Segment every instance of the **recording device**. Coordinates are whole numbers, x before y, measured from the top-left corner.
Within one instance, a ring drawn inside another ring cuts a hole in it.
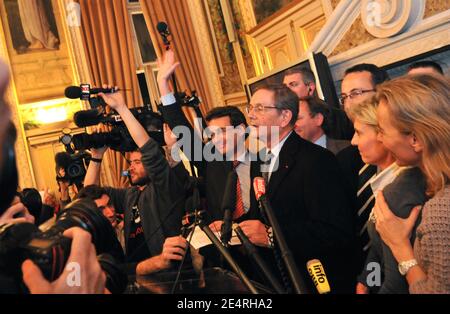
[[[119,89],[111,88],[112,89],[85,88],[86,92],[83,92],[83,88],[75,86],[71,86],[67,88],[65,93],[66,97],[74,99],[80,98],[89,101],[92,109],[79,111],[74,114],[74,121],[77,126],[83,128],[97,125],[101,123],[111,128],[109,132],[97,133],[92,134],[84,133],[64,137],[65,145],[70,146],[73,151],[81,151],[93,148],[99,148],[105,146],[120,152],[128,152],[136,150],[137,147],[120,115],[114,110],[107,112],[106,108],[106,104],[101,97],[91,97],[92,94],[103,92],[115,93]],[[146,106],[129,109],[132,113],[152,138],[158,142],[160,146],[164,146],[163,121],[162,116],[158,113],[153,112],[151,107],[148,103]],[[82,84],[81,86],[89,86],[89,84]]]
[[[318,259],[315,259],[308,261],[307,266],[308,271],[316,287],[319,294],[325,294],[330,292],[330,286],[327,279],[324,269],[323,265],[321,263]]]
[[[127,277],[116,264],[124,261],[124,255],[110,222],[106,219],[93,201],[88,199],[80,199],[71,203],[58,216],[54,224],[44,231],[39,230],[35,225],[28,223],[9,224],[0,227],[0,277],[9,278],[10,282],[15,284],[17,292],[25,292],[22,282],[21,265],[26,259],[31,259],[40,269],[47,280],[51,282],[57,279],[64,270],[67,261],[70,255],[71,239],[63,236],[63,232],[72,227],[79,227],[89,232],[92,237],[92,241],[99,256],[98,260],[107,277],[106,287],[113,293],[122,293],[125,289],[127,282]]]
[[[171,34],[168,27],[167,23],[163,22],[158,22],[157,27],[156,25],[158,33],[161,35],[163,42],[166,47],[166,49],[167,51],[170,47],[170,41],[168,40],[168,36],[172,35]]]
[[[232,236],[232,219],[236,204],[236,191],[237,179],[238,179],[236,171],[231,171],[228,175],[222,202],[222,208],[221,208],[224,213],[223,222],[221,228],[221,241],[226,247]]]
[[[292,282],[296,293],[299,294],[307,293],[306,286],[300,274],[293,258],[292,253],[288,247],[280,226],[273,210],[270,203],[265,194],[265,182],[264,178],[260,177],[255,177],[253,183],[254,191],[257,200],[263,213],[272,227],[273,232],[278,244],[279,249],[287,270],[290,278]]]
[[[56,181],[68,182],[70,186],[71,185],[75,185],[79,188],[82,186],[87,170],[91,156],[87,151],[81,151],[76,153],[60,152],[55,155],[56,170]],[[62,168],[64,171],[64,176],[60,175]]]
[[[65,89],[65,95],[67,98],[74,99],[88,100],[90,99],[92,95],[100,93],[114,93],[118,91],[119,91],[119,89],[114,87],[112,88],[91,88],[89,84],[84,83],[79,86],[70,86]]]
[[[29,212],[35,219],[36,224],[39,220],[42,209],[43,204],[41,195],[38,190],[37,190],[33,188],[24,188],[22,191],[17,193],[18,197],[20,198],[20,202],[27,208]]]

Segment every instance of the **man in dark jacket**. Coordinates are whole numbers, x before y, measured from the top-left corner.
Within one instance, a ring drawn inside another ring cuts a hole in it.
[[[265,142],[269,156],[273,156],[267,169],[266,193],[278,220],[289,247],[293,254],[298,267],[306,282],[311,282],[307,278],[306,263],[312,259],[319,259],[323,264],[333,293],[352,293],[355,281],[354,270],[349,262],[354,256],[354,237],[352,212],[348,195],[344,188],[344,180],[335,156],[328,150],[302,139],[293,131],[298,112],[298,98],[291,90],[284,86],[265,86],[254,92],[248,107],[249,124],[255,127],[258,138]],[[244,230],[246,234],[253,235],[253,243],[257,245],[266,245],[264,236],[266,229],[257,221],[250,221]],[[274,129],[279,131],[274,133]]]
[[[129,110],[121,93],[107,94],[100,94],[108,105],[117,111],[122,118],[139,150],[130,153],[130,176],[133,187],[124,189],[106,188],[107,193],[118,212],[124,211],[124,224],[126,253],[127,263],[137,263],[136,274],[146,274],[164,269],[170,268],[173,260],[181,260],[187,246],[185,239],[179,236],[181,227],[185,196],[182,185],[168,163],[161,151],[158,143],[150,137],[143,127]],[[101,160],[106,148],[92,150],[92,158],[85,178],[84,185],[98,184]]]

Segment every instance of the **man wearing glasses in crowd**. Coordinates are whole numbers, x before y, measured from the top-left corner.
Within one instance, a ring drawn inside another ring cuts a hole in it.
[[[356,230],[359,242],[360,250],[359,262],[356,268],[360,268],[365,260],[370,244],[367,232],[366,223],[370,212],[373,206],[374,196],[372,191],[367,183],[377,172],[377,167],[363,162],[356,146],[350,146],[338,152],[337,157],[342,168],[350,188],[354,206],[356,223]],[[373,97],[376,92],[376,86],[389,79],[387,72],[373,64],[358,64],[346,70],[341,87],[340,101],[341,105],[345,110]]]

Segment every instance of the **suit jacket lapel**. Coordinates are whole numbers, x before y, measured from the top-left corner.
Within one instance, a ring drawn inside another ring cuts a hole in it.
[[[294,166],[296,161],[295,156],[299,148],[298,146],[297,139],[298,135],[293,132],[286,141],[283,146],[278,157],[279,158],[278,169],[271,174],[268,187],[268,193],[269,197],[273,197],[276,193],[279,187],[282,183],[284,179]]]

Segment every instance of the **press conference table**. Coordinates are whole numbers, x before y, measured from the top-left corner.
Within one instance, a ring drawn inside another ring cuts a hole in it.
[[[194,270],[182,270],[175,293],[180,294],[246,294],[250,293],[246,286],[242,283],[237,275],[232,272],[217,267],[203,270],[203,276],[199,276]],[[173,288],[177,273],[172,271],[170,272],[161,272],[145,276],[141,276],[129,275],[129,284],[126,293],[131,294],[170,294]],[[261,293],[273,293],[271,290],[258,283],[253,282],[257,290]]]

